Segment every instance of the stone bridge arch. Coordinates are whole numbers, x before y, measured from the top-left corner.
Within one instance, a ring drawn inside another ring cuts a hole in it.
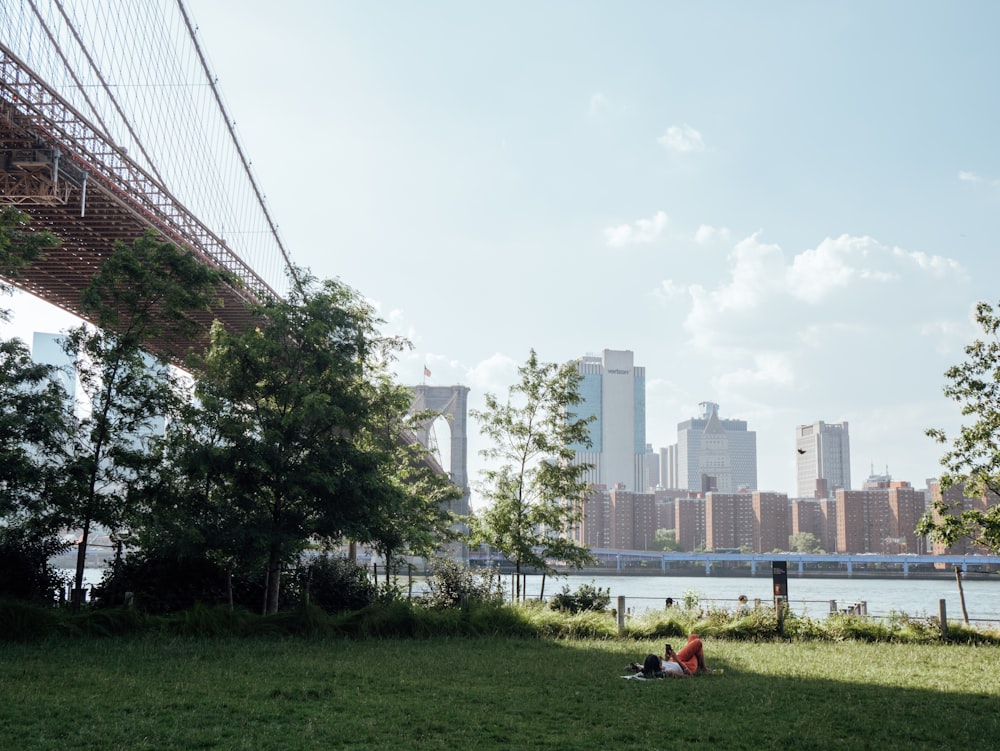
[[[470,491],[468,479],[468,435],[467,431],[468,417],[468,398],[469,388],[461,385],[445,386],[430,386],[422,384],[412,387],[414,397],[411,407],[411,413],[428,410],[438,413],[448,420],[450,428],[450,457],[449,466],[444,468],[449,472],[452,482],[462,490],[463,494],[461,498],[451,504],[450,511],[460,515],[468,515],[470,511]],[[414,435],[422,445],[429,448],[430,442],[430,430],[434,420],[429,420]],[[467,561],[467,551],[464,542],[459,550],[455,551],[463,561]]]

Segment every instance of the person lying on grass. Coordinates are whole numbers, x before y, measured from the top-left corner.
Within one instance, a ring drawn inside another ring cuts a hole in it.
[[[686,644],[679,653],[674,651],[669,643],[665,645],[665,650],[663,658],[653,654],[647,656],[642,666],[634,663],[628,667],[637,671],[642,671],[644,677],[673,677],[686,678],[699,673],[709,673],[714,672],[705,665],[703,644],[698,634],[690,634]]]

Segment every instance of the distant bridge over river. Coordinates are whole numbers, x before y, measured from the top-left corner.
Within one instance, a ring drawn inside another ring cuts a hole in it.
[[[803,576],[807,570],[841,570],[851,577],[855,572],[874,573],[901,573],[904,577],[919,571],[953,571],[956,567],[963,573],[987,573],[1000,569],[1000,556],[976,555],[910,555],[771,553],[724,553],[720,552],[684,553],[604,549],[591,549],[607,574],[620,573],[670,573],[672,569],[703,569],[706,576],[735,569],[749,572],[749,576],[771,576],[772,561],[785,561],[789,576]],[[469,555],[470,563],[484,565],[510,563],[500,557],[473,550]]]

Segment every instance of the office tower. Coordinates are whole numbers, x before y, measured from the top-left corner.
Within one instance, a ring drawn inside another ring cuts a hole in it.
[[[677,482],[681,488],[699,492],[714,491],[724,493],[748,492],[757,489],[756,444],[756,432],[747,430],[747,421],[719,418],[719,405],[711,402],[701,402],[702,415],[678,424],[678,441],[676,445]]]
[[[705,495],[705,545],[707,549],[718,551],[723,550],[754,549],[754,519],[751,493],[732,493],[710,492]]]
[[[592,548],[626,550],[647,550],[652,548],[658,526],[656,497],[651,493],[637,493],[619,487],[609,490],[601,486],[589,488],[582,504],[583,518],[579,525],[571,532],[571,538],[579,544]]]
[[[821,421],[808,425],[800,425],[796,428],[797,494],[799,498],[819,498],[830,497],[839,489],[850,490],[850,458],[848,422],[826,424]]]
[[[787,550],[791,533],[791,518],[788,496],[782,493],[755,491],[752,495],[754,538],[751,546],[754,552],[763,553],[775,550]]]
[[[919,545],[913,529],[927,504],[924,493],[915,489],[907,481],[892,481],[888,475],[868,477],[863,490],[839,490],[836,494],[836,512],[837,544],[836,549],[838,553],[871,553],[887,555],[914,551]]]
[[[890,527],[889,536],[885,541],[884,554],[923,553],[924,538],[916,536],[915,528],[927,508],[927,496],[924,491],[914,488],[907,483],[906,485],[895,484],[889,490],[888,500],[890,517]]]
[[[938,479],[929,479],[928,484],[931,501],[944,501],[955,506],[953,513],[958,514],[965,511],[974,511],[985,513],[992,507],[1000,503],[1000,497],[993,493],[977,497],[966,497],[964,484],[953,485],[943,490]],[[984,546],[972,543],[967,537],[960,537],[951,547],[936,541],[930,542],[930,549],[911,551],[918,553],[929,552],[935,555],[986,555],[990,551]],[[924,538],[917,538],[918,547],[928,543]],[[940,515],[935,511],[931,511],[935,521],[940,520]]]
[[[579,418],[594,415],[596,419],[590,425],[591,447],[576,446],[576,462],[593,465],[584,478],[589,484],[638,491],[646,490],[645,456],[646,452],[645,427],[645,368],[634,366],[632,351],[606,350],[599,356],[585,356],[578,363],[578,370],[582,378],[579,389],[582,400],[575,410]]]
[[[570,535],[576,543],[591,548],[606,549],[611,547],[612,533],[612,522],[611,495],[604,486],[592,486],[587,492],[582,503],[582,519]]]
[[[671,445],[660,449],[660,484],[662,488],[669,489],[678,488],[677,479],[677,464],[676,460],[677,444]]]
[[[675,538],[683,551],[695,551],[706,547],[706,537],[705,533],[706,521],[705,500],[701,498],[678,498],[676,502],[676,515]]]
[[[647,444],[645,455],[645,480],[644,489],[651,492],[661,485],[661,477],[660,456],[659,452],[655,452],[651,444]]]
[[[76,379],[73,359],[62,349],[62,342],[66,335],[59,334],[34,332],[32,342],[32,360],[37,363],[54,366],[58,369],[55,375],[62,384],[68,399],[72,402],[75,396],[76,386]]]

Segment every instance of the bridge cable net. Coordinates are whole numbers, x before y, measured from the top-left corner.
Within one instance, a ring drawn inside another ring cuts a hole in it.
[[[252,300],[286,296],[292,264],[270,215],[198,39],[197,28],[180,0],[4,0],[0,13],[0,94],[9,109],[36,121],[57,168],[62,155],[63,183],[77,179],[83,213],[87,178],[100,178],[168,238],[201,254],[211,263],[236,273]]]

